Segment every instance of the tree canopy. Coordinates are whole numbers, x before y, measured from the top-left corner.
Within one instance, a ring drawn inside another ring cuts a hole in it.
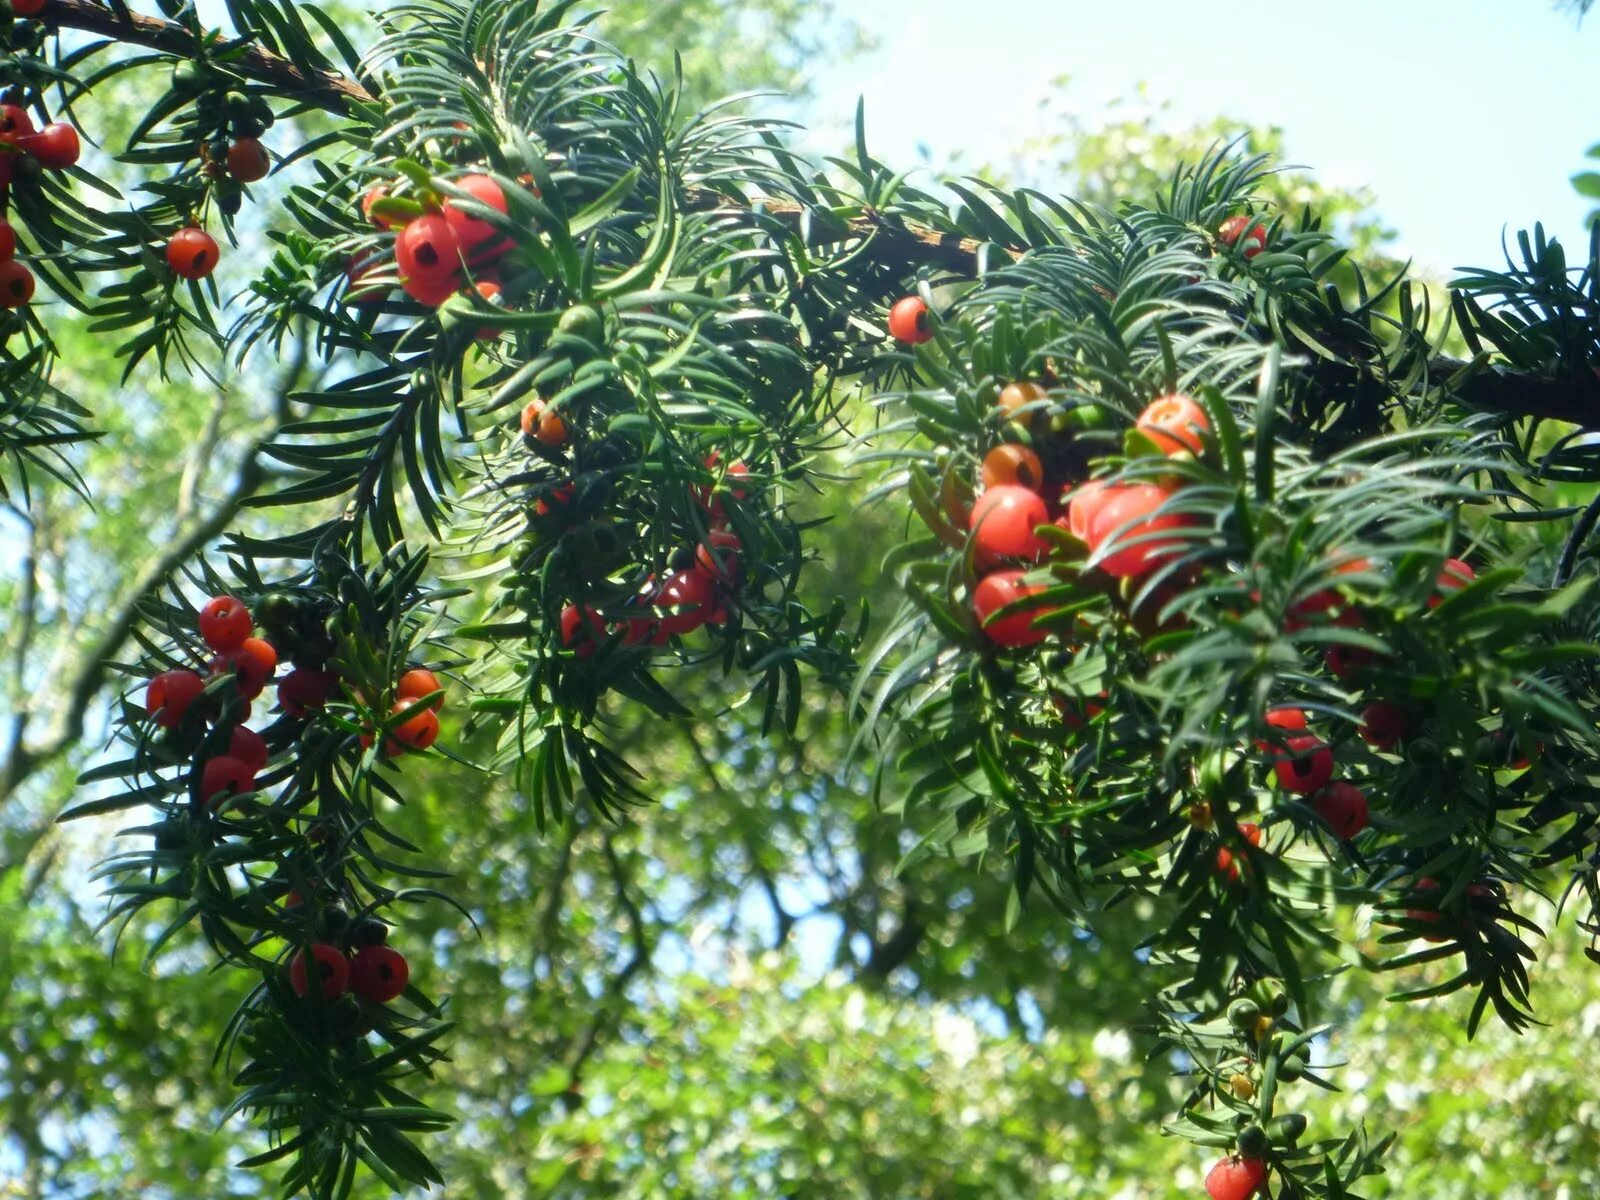
[[[220,34],[187,5],[140,17],[86,0],[13,1],[3,151],[15,267],[0,372],[0,471],[15,567],[4,574],[7,739],[0,773],[7,1142],[0,1165],[26,1195],[380,1195],[429,1182],[450,1194],[955,1196],[1106,1195],[1511,1195],[1593,1191],[1594,1095],[1577,1058],[1595,1019],[1594,560],[1600,239],[1576,255],[1535,229],[1508,264],[1437,285],[1385,259],[1369,201],[1270,173],[1277,130],[1081,127],[1034,178],[949,179],[925,191],[870,154],[866,117],[840,156],[811,164],[788,150],[786,125],[710,99],[748,84],[790,85],[823,26],[800,4],[615,5],[596,36],[566,3],[430,0],[367,12],[237,0]]]

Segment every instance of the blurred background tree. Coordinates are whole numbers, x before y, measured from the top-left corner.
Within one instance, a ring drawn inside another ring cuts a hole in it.
[[[901,824],[895,784],[844,766],[850,735],[839,708],[815,692],[792,744],[756,739],[759,717],[733,705],[712,725],[661,729],[635,718],[627,748],[660,794],[645,819],[605,828],[580,815],[573,827],[540,838],[518,797],[440,759],[407,776],[416,791],[395,828],[420,843],[447,846],[464,873],[455,884],[482,933],[443,908],[418,909],[414,936],[433,953],[415,969],[450,976],[452,1016],[466,1028],[437,1097],[464,1120],[436,1157],[461,1194],[656,1197],[1142,1197],[1195,1195],[1203,1164],[1153,1130],[1181,1099],[1182,1080],[1123,1031],[1142,991],[1136,935],[1152,916],[1113,909],[1095,929],[1031,910],[1008,932],[1004,881],[937,858],[896,870],[917,836]],[[111,679],[93,663],[121,646],[124,608],[157,563],[232,521],[266,469],[252,454],[304,370],[291,360],[279,379],[186,383],[119,386],[105,346],[66,317],[53,323],[77,388],[107,433],[72,459],[98,485],[92,510],[58,492],[4,506],[0,579],[0,706],[11,718],[0,785],[0,1196],[252,1197],[263,1180],[229,1166],[249,1152],[234,1127],[215,1128],[230,1092],[209,1061],[233,988],[180,939],[146,975],[132,970],[137,945],[108,960],[96,924],[104,905],[88,872],[110,828],[50,826],[103,736]],[[1458,1001],[1392,1007],[1363,973],[1335,982],[1358,1056],[1346,1091],[1315,1115],[1395,1124],[1405,1132],[1373,1197],[1579,1197],[1600,1194],[1600,1095],[1583,1048],[1600,1029],[1600,996],[1568,926],[1559,926],[1540,1011],[1553,1030],[1518,1039],[1494,1024],[1466,1047]],[[751,87],[803,92],[805,60],[863,48],[846,10],[789,0],[620,1],[601,29],[642,64],[668,74],[677,48],[691,102]],[[1280,153],[1284,133],[1225,118],[1181,128],[1142,93],[1094,120],[1070,112],[1064,88],[1052,102],[1055,135],[999,159],[988,173],[1106,204],[1146,191],[1220,139]],[[905,516],[855,507],[844,489],[814,498],[822,560],[812,584],[883,610],[892,605],[878,563]],[[1279,202],[1320,212],[1365,264],[1381,266],[1391,237],[1366,192],[1340,192],[1288,172],[1271,189]],[[114,145],[139,104],[97,96],[91,123]],[[839,448],[833,466],[844,479],[858,450]]]

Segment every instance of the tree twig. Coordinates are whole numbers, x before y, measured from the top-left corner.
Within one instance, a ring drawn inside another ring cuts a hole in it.
[[[591,1019],[570,1045],[562,1063],[569,1075],[568,1089],[563,1093],[563,1104],[571,1112],[581,1101],[582,1070],[598,1046],[602,1035],[616,1022],[629,981],[650,962],[650,948],[641,911],[629,893],[629,880],[615,849],[611,833],[602,832],[602,848],[618,905],[623,911],[628,927],[631,953],[620,969],[607,981],[604,991],[598,999]]]
[[[121,11],[87,0],[48,0],[39,20],[60,26],[100,34],[123,43],[155,49],[181,57],[193,57],[196,39],[184,24],[125,10]],[[227,63],[232,70],[258,81],[272,85],[299,98],[343,113],[354,104],[372,104],[377,98],[361,84],[333,71],[305,72],[288,59],[243,39],[226,45],[239,47],[238,55]]]

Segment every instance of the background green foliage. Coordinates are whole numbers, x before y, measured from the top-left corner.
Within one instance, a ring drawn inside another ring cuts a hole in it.
[[[666,727],[633,713],[623,745],[658,789],[658,805],[615,831],[581,818],[570,831],[537,837],[528,806],[505,787],[439,761],[408,773],[409,802],[395,827],[418,844],[447,847],[481,938],[446,908],[422,908],[407,932],[419,976],[447,978],[463,1036],[433,1100],[462,1114],[459,1132],[432,1149],[459,1195],[938,1197],[1191,1197],[1204,1168],[1190,1148],[1153,1132],[1182,1096],[1168,1063],[1122,1031],[1144,991],[1137,941],[1151,916],[1133,905],[1084,930],[1040,909],[1005,930],[1006,884],[996,876],[936,857],[897,875],[908,840],[894,779],[879,797],[844,762],[850,734],[837,707],[815,698],[792,742],[758,743],[759,714],[733,708],[697,728]],[[158,925],[133,927],[114,961],[94,930],[104,905],[87,873],[113,828],[101,821],[58,833],[48,827],[104,736],[105,689],[93,685],[81,740],[60,685],[82,678],[86,651],[160,549],[228,503],[233,464],[276,415],[281,380],[229,378],[219,391],[141,374],[124,390],[98,341],[69,313],[51,313],[68,381],[107,432],[71,459],[96,484],[93,510],[56,491],[5,510],[3,535],[43,566],[35,619],[26,626],[16,563],[0,571],[0,635],[11,671],[0,672],[0,710],[64,735],[58,751],[0,807],[0,1186],[19,1196],[259,1196],[263,1181],[228,1167],[254,1148],[238,1126],[213,1127],[231,1092],[209,1060],[235,985],[181,940],[142,975],[132,966]],[[1349,1020],[1335,1049],[1355,1056],[1342,1093],[1311,1110],[1335,1128],[1360,1117],[1403,1130],[1388,1176],[1369,1187],[1372,1197],[1581,1196],[1599,1192],[1600,1093],[1585,1048],[1600,1028],[1600,993],[1567,924],[1557,928],[1536,1013],[1552,1027],[1517,1038],[1493,1024],[1468,1048],[1460,1025],[1467,998],[1407,1006],[1381,1004],[1381,979],[1354,972],[1331,985]],[[613,3],[604,31],[663,72],[662,47],[679,47],[696,99],[750,86],[789,86],[822,29],[835,49],[855,44],[848,27],[797,1],[661,3]],[[1100,202],[1142,191],[1216,139],[1247,133],[1249,149],[1279,149],[1281,131],[1244,131],[1233,121],[1173,132],[1147,107],[1124,119],[1067,122],[1062,140],[1023,149],[1036,181]],[[826,585],[891,608],[878,557],[906,532],[896,509],[855,509],[844,486],[813,500]],[[1340,194],[1286,175],[1277,196],[1322,210],[1370,263],[1388,238],[1364,194]],[[82,122],[117,145],[137,83],[82,105]],[[858,472],[853,452],[835,453],[841,479]],[[128,183],[137,174],[97,161],[107,177]],[[273,518],[253,515],[245,527],[270,534]]]

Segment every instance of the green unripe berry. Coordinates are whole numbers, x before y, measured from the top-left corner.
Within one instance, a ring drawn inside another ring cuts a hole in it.
[[[1259,1005],[1249,998],[1242,997],[1229,1004],[1227,1015],[1230,1024],[1238,1030],[1253,1030],[1262,1014]]]
[[[1237,1141],[1238,1152],[1243,1157],[1257,1159],[1263,1158],[1270,1152],[1271,1144],[1266,1132],[1258,1125],[1250,1124],[1240,1131]]]

